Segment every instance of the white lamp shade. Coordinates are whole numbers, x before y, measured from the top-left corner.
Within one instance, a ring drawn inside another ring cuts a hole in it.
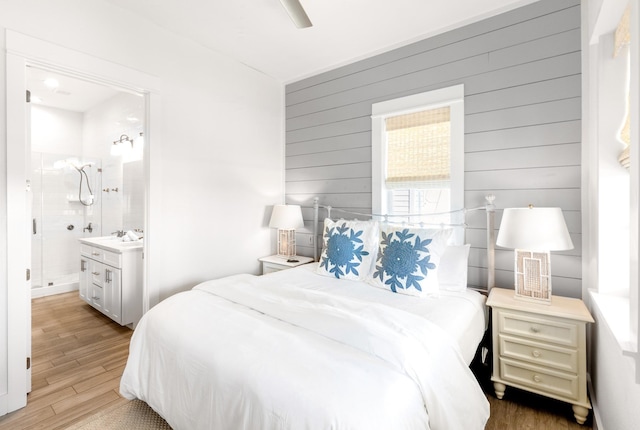
[[[573,245],[560,208],[532,208],[510,208],[504,209],[496,244],[501,247],[515,249],[520,249],[536,251],[556,251],[573,249]]]
[[[299,205],[274,205],[273,211],[270,220],[269,227],[287,230],[300,228],[304,226],[304,224],[301,209]]]

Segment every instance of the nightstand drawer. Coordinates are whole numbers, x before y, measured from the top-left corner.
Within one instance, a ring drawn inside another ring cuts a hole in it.
[[[577,375],[561,372],[524,363],[518,361],[500,358],[500,377],[509,384],[509,382],[532,389],[542,394],[549,394],[571,400],[578,399],[578,385],[579,380]]]
[[[576,323],[558,318],[547,317],[543,318],[536,317],[535,315],[522,313],[514,313],[500,310],[498,321],[500,333],[510,334],[547,342],[551,342],[566,346],[577,347],[578,343],[578,327]]]
[[[573,373],[578,373],[578,354],[576,349],[566,348],[543,343],[505,335],[500,335],[500,355],[506,357],[528,362],[534,364],[550,367]]]

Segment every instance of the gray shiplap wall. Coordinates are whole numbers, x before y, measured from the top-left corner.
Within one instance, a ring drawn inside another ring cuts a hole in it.
[[[577,297],[581,296],[581,227],[580,204],[581,81],[580,4],[579,0],[543,0],[388,52],[287,85],[286,90],[286,135],[285,190],[287,202],[311,207],[314,196],[319,196],[321,204],[363,212],[371,212],[371,104],[377,102],[458,84],[465,85],[465,207],[484,205],[484,195],[491,193],[496,196],[496,229],[504,207],[522,207],[531,203],[537,206],[558,206],[562,208],[574,243],[574,251],[552,253],[553,290],[555,294]],[[467,242],[472,244],[469,268],[469,284],[486,287],[485,225],[484,214],[468,215]],[[513,252],[499,249],[496,254],[496,283],[507,288],[513,284]],[[306,229],[298,235],[298,253],[311,256],[310,235],[313,217],[311,209],[304,209]]]

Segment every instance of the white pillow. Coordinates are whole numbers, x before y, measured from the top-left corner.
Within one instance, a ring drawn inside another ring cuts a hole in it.
[[[449,246],[446,247],[440,261],[440,266],[438,270],[439,287],[443,290],[454,291],[464,291],[467,286],[467,280],[468,260],[470,245],[465,243],[465,245]]]
[[[368,280],[369,283],[380,288],[389,289],[393,292],[416,296],[423,296],[437,293],[439,289],[438,274],[441,256],[452,233],[450,229],[445,230],[441,229],[437,230],[420,228],[388,226],[380,230],[379,246],[374,267]]]
[[[378,223],[374,221],[349,221],[343,220],[333,221],[325,218],[323,234],[323,248],[317,270],[319,274],[330,276],[340,279],[361,280],[365,279],[368,275],[375,260],[377,245]]]

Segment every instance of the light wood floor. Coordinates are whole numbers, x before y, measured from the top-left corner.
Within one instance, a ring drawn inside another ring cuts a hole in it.
[[[118,394],[120,378],[127,360],[129,343],[132,331],[119,325],[95,310],[78,298],[77,291],[33,300],[32,313],[32,355],[33,359],[32,390],[28,397],[28,404],[25,408],[0,418],[0,430],[37,429],[63,429],[96,413],[115,405],[128,402]],[[486,393],[491,406],[491,416],[485,430],[525,429],[530,430],[583,430],[591,428],[591,416],[584,427],[574,421],[570,405],[509,388],[503,400],[497,400],[493,393],[487,370],[480,367],[474,370]]]
[[[113,405],[127,401],[119,395],[119,382],[126,362],[132,330],[114,322],[82,301],[76,292],[72,292],[32,300],[32,391],[28,396],[27,407],[0,418],[0,429],[64,429],[72,424]]]

